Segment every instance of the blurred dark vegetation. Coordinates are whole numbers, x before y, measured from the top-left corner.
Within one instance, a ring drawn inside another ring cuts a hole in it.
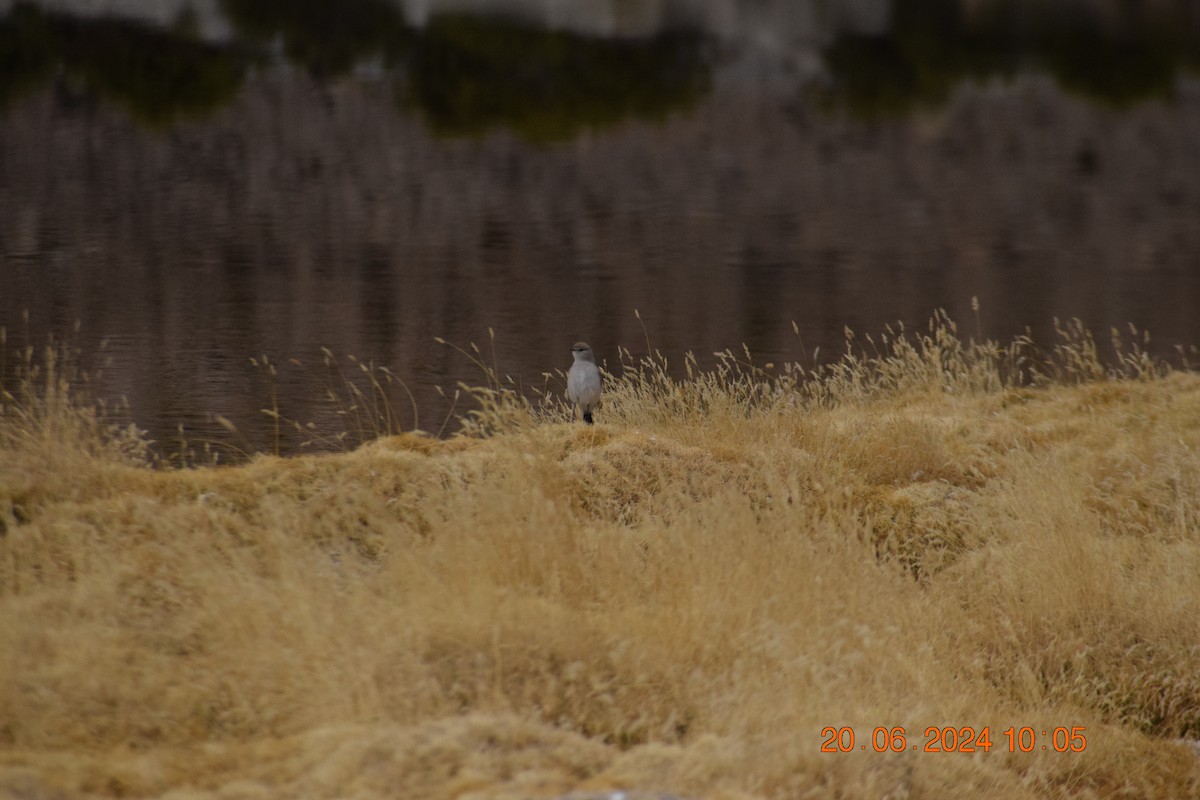
[[[504,127],[534,141],[569,139],[583,129],[607,126],[628,118],[659,119],[694,105],[708,92],[716,56],[711,41],[697,32],[669,31],[653,37],[608,39],[550,30],[512,18],[459,14],[438,15],[422,29],[409,28],[395,0],[221,0],[221,6],[239,37],[225,46],[201,41],[187,17],[169,29],[123,19],[85,19],[42,11],[30,3],[18,4],[0,23],[0,108],[48,83],[124,105],[139,122],[158,127],[211,113],[236,97],[251,69],[270,65],[278,42],[286,59],[320,79],[335,79],[366,63],[398,76],[400,104],[419,109],[434,130],[447,135],[469,135]],[[1106,19],[1085,4],[1047,0],[991,0],[966,14],[960,0],[897,0],[887,33],[879,36],[841,34],[823,53],[831,74],[822,94],[826,105],[868,120],[900,116],[943,103],[963,81],[1007,80],[1030,70],[1050,74],[1065,91],[1105,106],[1121,109],[1151,99],[1170,97],[1182,72],[1200,73],[1200,8],[1192,0],[1120,4]]]
[[[208,114],[235,98],[250,68],[269,64],[271,47],[281,41],[284,57],[319,79],[334,79],[370,62],[402,76],[399,102],[420,109],[434,130],[449,135],[475,134],[505,126],[532,140],[568,139],[583,129],[614,124],[628,117],[658,119],[696,103],[708,89],[710,64],[703,38],[694,33],[676,32],[635,39],[608,39],[547,30],[515,19],[456,14],[435,16],[424,29],[408,28],[397,4],[388,0],[221,0],[221,7],[238,34],[237,44],[223,47],[198,40],[185,21],[169,30],[125,20],[88,20],[44,12],[30,4],[19,4],[0,24],[0,107],[51,81],[66,81],[72,88],[121,102],[137,120],[158,127],[180,118]]]
[[[397,64],[412,42],[415,33],[407,28],[398,4],[389,0],[221,0],[220,7],[241,37],[259,46],[268,46],[276,37],[281,37],[286,58],[318,77],[334,77],[348,73],[359,63],[379,58],[384,64]]]
[[[969,16],[960,0],[902,0],[895,5],[889,29],[885,36],[842,35],[824,53],[833,78],[825,97],[827,106],[844,107],[857,116],[869,119],[904,116],[922,107],[935,107],[945,102],[955,87],[965,81],[1010,80],[1019,73],[1039,72],[1051,75],[1062,90],[1102,106],[1121,109],[1149,100],[1170,98],[1181,72],[1200,73],[1200,7],[1191,0],[1155,4],[1127,3],[1117,5],[1114,17],[1104,19],[1085,3],[1050,0],[997,0],[978,6]]]
[[[45,13],[30,5],[19,4],[0,23],[0,109],[18,97],[56,79],[67,87],[80,87],[106,100],[116,101],[126,107],[134,118],[152,127],[164,126],[182,117],[203,116],[230,102],[240,91],[253,56],[237,48],[212,46],[197,39],[188,28],[186,17],[173,29],[161,29],[138,22],[119,19],[91,20]]]
[[[592,38],[536,28],[510,20],[497,20],[459,14],[435,17],[418,38],[410,59],[408,101],[423,112],[434,130],[448,134],[472,134],[503,125],[532,140],[568,139],[582,128],[602,127],[627,118],[658,119],[695,104],[709,89],[709,62],[701,36],[685,32],[667,33],[641,40]]]

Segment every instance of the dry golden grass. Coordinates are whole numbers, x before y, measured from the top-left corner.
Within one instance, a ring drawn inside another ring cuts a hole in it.
[[[1066,330],[1058,350],[966,343],[940,318],[923,337],[895,336],[826,370],[760,370],[727,353],[716,369],[672,382],[657,359],[629,363],[610,385],[597,427],[568,424],[562,404],[533,407],[496,385],[476,392],[483,404],[466,435],[443,441],[413,433],[383,438],[348,454],[286,458],[261,456],[242,466],[167,470],[148,467],[135,430],[109,428],[58,367],[3,401],[0,419],[0,795],[20,797],[547,797],[620,788],[698,798],[873,798],[1200,797],[1200,694],[1200,377],[1159,367],[1133,347],[1107,371],[1083,330]],[[990,753],[873,752],[869,739],[875,726],[905,726],[909,744],[924,745],[927,726],[991,726]],[[1009,753],[1004,729],[1084,726],[1084,751]],[[855,752],[820,753],[824,727],[854,726]]]

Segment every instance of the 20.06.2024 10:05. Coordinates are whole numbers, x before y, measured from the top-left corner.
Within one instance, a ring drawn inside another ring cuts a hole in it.
[[[924,729],[924,745],[917,743],[909,745],[905,728],[901,726],[888,727],[877,726],[871,731],[870,744],[859,744],[857,749],[863,751],[869,748],[877,752],[900,752],[908,749],[926,752],[990,752],[993,747],[990,725],[976,731],[974,727],[930,726]],[[1053,750],[1057,752],[1082,752],[1086,747],[1085,726],[1059,727],[1038,731],[1029,726],[1011,726],[1002,731],[1009,753]],[[837,727],[827,726],[821,729],[821,752],[842,753],[855,751],[855,730],[848,726]]]

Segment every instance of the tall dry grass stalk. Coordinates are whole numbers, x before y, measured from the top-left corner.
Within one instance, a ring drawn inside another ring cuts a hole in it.
[[[412,433],[381,438],[345,455],[256,458],[240,467],[156,470],[127,428],[109,428],[54,357],[21,368],[29,379],[0,403],[0,796],[546,797],[619,788],[702,798],[1197,797],[1200,779],[1200,378],[1153,362],[1138,335],[1109,360],[1080,324],[1060,325],[1061,341],[1044,351],[1026,337],[1004,345],[962,339],[941,315],[920,336],[893,330],[826,367],[755,365],[746,353],[722,353],[711,370],[689,358],[677,379],[661,356],[621,355],[594,428],[571,424],[552,377],[529,400],[492,371],[464,434],[444,441]],[[903,725],[910,744],[924,745],[928,726],[990,727],[991,752],[874,752],[871,733]],[[1083,726],[1084,750],[1058,753],[1040,731]],[[854,752],[820,753],[824,727],[854,727]],[[1009,753],[1003,731],[1011,726],[1039,732],[1034,751]]]
[[[411,404],[413,428],[420,424],[415,399],[407,385],[386,366],[361,361],[353,355],[340,359],[328,348],[321,348],[321,402],[336,422],[330,431],[311,420],[303,422],[287,415],[282,409],[277,387],[278,369],[267,354],[249,360],[265,381],[271,403],[261,411],[272,421],[271,454],[278,456],[283,452],[283,434],[286,429],[295,441],[297,448],[328,452],[350,450],[377,438],[402,433],[403,427],[398,410],[393,406],[393,398],[397,391],[402,392]],[[236,424],[219,417],[218,422],[232,432],[237,432]],[[304,371],[308,366],[297,359],[290,359],[288,365]]]

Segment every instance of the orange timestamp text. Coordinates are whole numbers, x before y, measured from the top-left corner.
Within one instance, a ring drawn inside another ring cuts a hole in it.
[[[844,726],[827,726],[821,729],[822,742],[819,750],[826,753],[844,753],[856,751],[897,752],[912,750],[927,752],[957,752],[961,753],[990,752],[994,745],[989,725],[977,730],[969,726],[929,726],[925,728],[921,740],[911,744],[904,726],[877,726],[872,729],[868,743],[857,742],[854,727]],[[1011,753],[1041,751],[1068,752],[1082,752],[1087,744],[1084,726],[1060,726],[1041,730],[1028,726],[1011,726],[1002,731],[997,742],[1000,749]]]

